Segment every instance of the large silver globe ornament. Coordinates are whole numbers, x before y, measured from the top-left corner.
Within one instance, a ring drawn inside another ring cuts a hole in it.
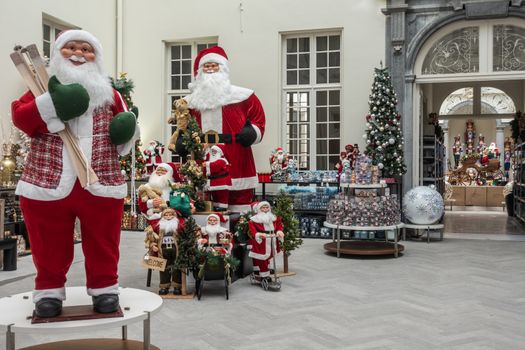
[[[428,225],[436,223],[442,216],[444,212],[444,202],[442,196],[433,187],[419,186],[408,191],[403,198],[403,212],[406,218],[412,223],[420,225]]]

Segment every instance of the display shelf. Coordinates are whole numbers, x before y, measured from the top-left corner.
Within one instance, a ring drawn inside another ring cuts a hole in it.
[[[340,184],[337,182],[325,182],[322,181],[318,182],[312,182],[292,181],[288,181],[286,182],[259,182],[262,188],[262,195],[261,193],[262,200],[266,200],[266,185],[269,184],[279,184],[294,185],[305,186],[314,185],[324,187],[333,186],[337,186]]]
[[[420,184],[425,186],[434,185],[440,194],[444,194],[444,157],[446,149],[443,143],[434,135],[424,135],[422,138],[422,151],[420,169],[421,169],[420,178]]]
[[[517,218],[523,223],[525,223],[525,143],[521,143],[515,146],[514,153],[515,157],[514,176],[514,185],[513,189],[514,199],[514,213]]]
[[[363,184],[347,183],[343,183],[339,185],[342,188],[347,188],[364,189],[368,189],[383,188],[387,187],[387,184],[385,183],[369,184]]]

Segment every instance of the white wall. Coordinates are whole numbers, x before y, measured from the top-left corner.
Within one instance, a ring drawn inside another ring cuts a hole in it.
[[[105,53],[104,61],[109,74],[115,75],[115,1],[101,0],[80,1],[50,0],[1,0],[0,5],[0,33],[2,33],[0,44],[0,120],[7,135],[2,135],[0,127],[0,143],[4,143],[9,136],[10,124],[10,108],[11,102],[21,96],[26,89],[22,80],[11,61],[9,56],[16,44],[25,45],[36,43],[42,53],[42,17],[44,13],[91,32],[98,37],[104,47]]]
[[[342,28],[343,66],[342,76],[344,112],[343,130],[341,144],[358,143],[364,148],[363,135],[365,115],[368,111],[368,97],[373,79],[373,69],[384,57],[385,35],[385,17],[379,10],[386,5],[384,0],[329,0],[325,1],[307,0],[246,0],[240,1],[224,0],[204,0],[186,1],[158,0],[153,2],[141,1],[124,1],[124,36],[123,69],[136,84],[134,102],[140,109],[142,139],[144,143],[151,139],[168,139],[166,119],[169,113],[164,95],[166,82],[164,41],[173,41],[191,38],[219,36],[219,45],[224,47],[229,57],[233,84],[254,89],[264,106],[267,118],[266,133],[262,143],[254,147],[256,162],[259,171],[269,170],[268,157],[271,149],[281,145],[281,111],[280,106],[281,66],[281,32],[332,29]],[[242,18],[243,28],[241,33],[241,16],[239,8],[241,2],[243,6]]]
[[[135,83],[134,102],[140,109],[142,139],[144,143],[152,139],[167,139],[168,135],[166,120],[169,113],[166,100],[165,42],[192,38],[217,37],[229,56],[233,84],[254,89],[264,105],[267,118],[266,134],[262,143],[254,148],[258,171],[269,170],[268,159],[270,149],[282,145],[280,96],[281,76],[281,34],[294,31],[342,29],[342,50],[343,120],[341,145],[358,142],[363,150],[364,119],[368,111],[368,97],[373,79],[373,70],[384,58],[385,36],[385,17],[379,10],[385,6],[386,0],[290,0],[286,1],[278,0],[202,0],[186,1],[158,0],[152,1],[122,0],[123,37],[122,68]],[[25,88],[8,56],[15,44],[37,43],[41,49],[43,12],[89,31],[100,39],[105,50],[105,65],[111,75],[116,76],[116,8],[117,0],[66,1],[54,0],[3,0],[0,4],[0,29],[3,35],[0,45],[0,117],[7,130],[9,125],[10,102],[22,94]],[[243,29],[241,33],[241,16],[239,7],[242,2],[243,8],[242,17]]]

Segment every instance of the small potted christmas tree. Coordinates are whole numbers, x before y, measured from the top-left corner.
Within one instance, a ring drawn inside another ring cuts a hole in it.
[[[295,215],[293,208],[293,200],[291,196],[283,191],[281,191],[275,200],[273,211],[273,213],[281,218],[283,224],[284,240],[282,245],[283,255],[283,271],[285,274],[289,274],[288,267],[288,258],[293,250],[297,249],[304,241],[300,238],[299,229],[299,222]]]

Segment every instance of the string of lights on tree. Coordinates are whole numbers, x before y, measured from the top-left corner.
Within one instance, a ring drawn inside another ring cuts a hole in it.
[[[369,113],[366,117],[366,132],[363,136],[366,141],[366,148],[365,152],[382,171],[383,177],[400,176],[407,172],[407,168],[404,162],[403,151],[404,139],[402,135],[401,124],[400,120],[401,116],[397,111],[397,96],[394,91],[389,73],[387,68],[383,68],[381,63],[381,68],[375,68],[374,79],[371,93],[369,97]]]

